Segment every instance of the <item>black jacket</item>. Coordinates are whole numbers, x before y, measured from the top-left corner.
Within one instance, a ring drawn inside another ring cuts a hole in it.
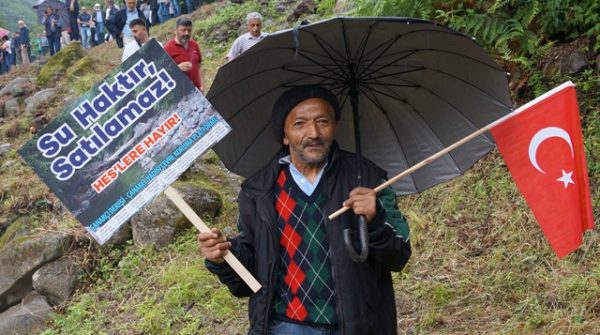
[[[110,17],[106,24],[107,29],[113,37],[114,37],[118,47],[121,48],[123,47],[123,40],[121,34],[124,28],[127,21],[127,7],[120,9]],[[136,8],[139,18],[145,21],[148,32],[150,32],[150,24],[143,13],[143,12]]]
[[[350,211],[326,224],[331,253],[332,272],[334,277],[339,325],[342,335],[396,335],[396,311],[391,271],[399,271],[405,266],[411,253],[410,242],[398,234],[386,223],[386,212],[378,201],[377,215],[369,225],[369,257],[365,263],[356,263],[350,259],[343,241],[343,229],[351,227],[355,233],[358,229],[356,216]],[[275,199],[273,187],[280,169],[279,158],[287,153],[283,152],[266,167],[244,182],[239,197],[239,216],[240,235],[231,240],[232,244],[231,251],[259,281],[262,287],[255,295],[226,263],[216,264],[207,261],[206,266],[237,296],[249,296],[250,334],[267,334],[275,289],[276,277],[279,270],[279,233],[276,226]],[[339,208],[352,189],[356,188],[356,155],[339,149],[334,142],[329,158],[329,163],[322,177],[328,201],[324,213],[332,213]],[[378,186],[386,176],[385,172],[364,158],[362,164],[363,185],[372,188]]]

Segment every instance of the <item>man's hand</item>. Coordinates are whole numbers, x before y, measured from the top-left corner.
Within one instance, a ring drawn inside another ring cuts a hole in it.
[[[188,61],[187,62],[183,62],[178,64],[179,69],[184,72],[190,71],[192,67],[192,63]]]
[[[352,208],[353,212],[357,215],[364,215],[366,219],[367,223],[370,223],[375,216],[376,212],[376,192],[371,189],[363,187],[358,187],[350,192],[348,200],[344,201],[343,206]]]
[[[231,243],[227,241],[224,235],[217,228],[213,228],[211,233],[198,233],[197,238],[201,253],[205,256],[208,261],[219,264],[224,262],[224,257],[228,252],[229,248],[231,247]]]

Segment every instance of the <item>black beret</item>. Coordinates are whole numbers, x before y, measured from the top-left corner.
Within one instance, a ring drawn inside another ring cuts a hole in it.
[[[307,85],[295,87],[283,93],[275,103],[273,107],[271,123],[275,138],[278,143],[283,144],[284,130],[285,119],[291,110],[297,105],[303,101],[312,98],[320,98],[328,102],[333,108],[335,112],[335,121],[339,120],[340,114],[339,104],[337,99],[329,90],[317,85]]]

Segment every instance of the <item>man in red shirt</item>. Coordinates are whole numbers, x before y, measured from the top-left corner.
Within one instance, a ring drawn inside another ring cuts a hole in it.
[[[190,79],[199,90],[204,94],[201,63],[202,60],[199,46],[195,41],[191,39],[192,27],[192,22],[186,17],[181,17],[177,19],[176,24],[175,37],[164,46],[164,50],[168,53],[178,66]]]

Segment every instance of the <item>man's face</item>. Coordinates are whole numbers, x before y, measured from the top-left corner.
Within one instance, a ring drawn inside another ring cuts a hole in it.
[[[53,10],[52,7],[47,7],[46,10],[46,14],[49,16],[53,14]]]
[[[187,44],[191,36],[192,30],[192,26],[188,26],[178,25],[176,29],[176,36],[178,41],[183,44]]]
[[[129,10],[132,10],[136,8],[136,0],[126,0],[126,5]]]
[[[261,32],[262,24],[261,20],[257,19],[252,19],[247,22],[247,29],[250,33],[252,36],[256,37],[260,36]]]
[[[144,26],[138,25],[134,25],[131,29],[133,36],[135,40],[141,43],[146,43],[149,37],[147,31],[147,30]]]
[[[310,98],[296,105],[286,117],[284,125],[284,144],[289,146],[292,162],[297,166],[322,165],[325,161],[328,154],[335,135],[336,126],[335,113],[333,109],[328,102],[320,98]]]

